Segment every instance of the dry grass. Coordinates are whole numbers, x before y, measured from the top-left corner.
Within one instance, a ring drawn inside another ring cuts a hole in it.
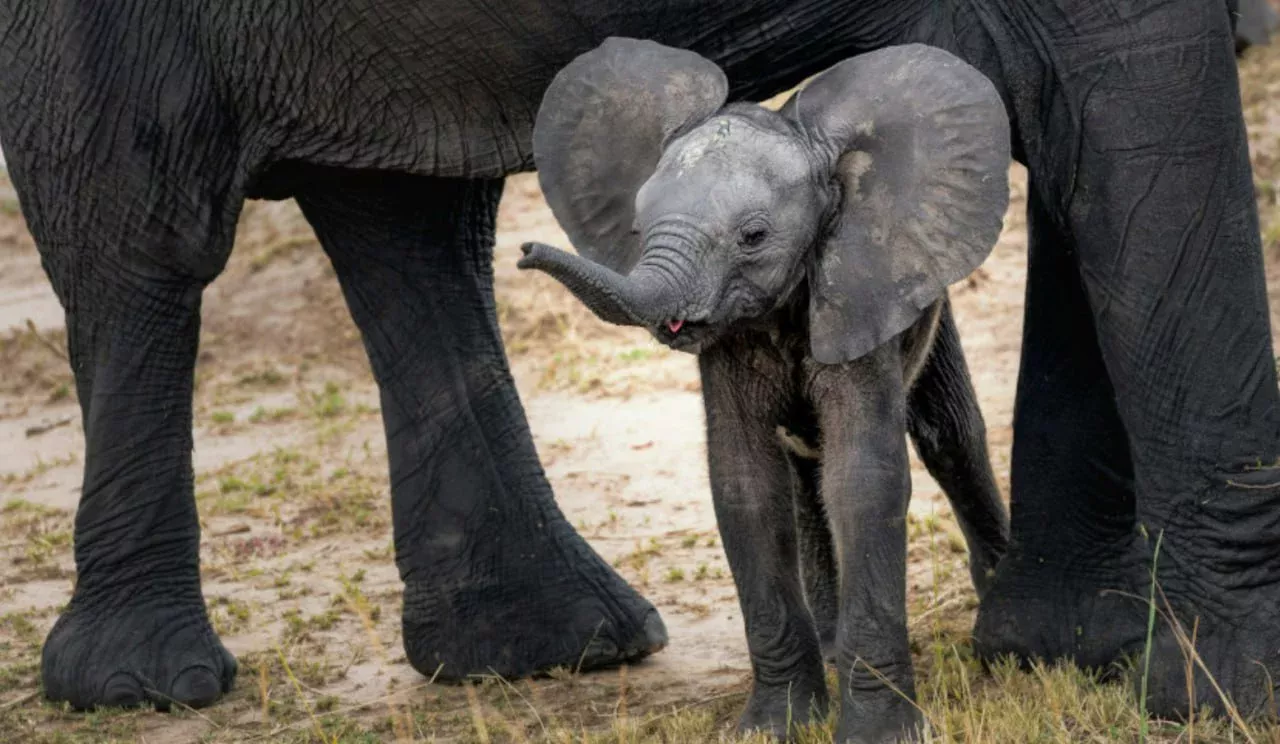
[[[733,722],[746,696],[746,682],[694,699],[654,704],[654,692],[629,684],[627,669],[583,675],[566,672],[535,680],[480,679],[462,688],[435,684],[420,677],[401,688],[393,683],[385,693],[360,699],[330,692],[356,660],[339,657],[330,648],[347,625],[365,636],[363,658],[386,670],[404,662],[388,654],[390,626],[399,615],[393,596],[367,597],[363,570],[321,596],[314,614],[286,611],[278,642],[268,651],[241,656],[241,681],[228,700],[209,710],[160,715],[144,710],[77,714],[24,696],[0,707],[0,729],[25,742],[89,742],[175,739],[156,730],[172,721],[187,722],[203,742],[259,741],[344,743],[427,741],[492,742],[554,742],[568,744],[648,744],[716,741],[748,744],[766,739],[732,734]],[[920,705],[927,724],[925,743],[998,742],[1280,742],[1280,729],[1199,715],[1190,724],[1145,720],[1136,690],[1064,664],[1020,670],[1010,661],[985,670],[970,652],[967,636],[973,613],[971,596],[963,582],[963,554],[952,549],[948,521],[912,520],[912,556],[929,564],[936,585],[912,606],[912,637]],[[42,636],[37,624],[51,613],[17,612],[0,616],[0,657],[6,658],[3,681],[28,690],[35,683],[34,666]],[[280,603],[309,569],[284,562],[258,561],[243,579],[249,586],[278,588]],[[213,599],[215,623],[270,610],[268,604]],[[831,743],[834,710],[826,722],[796,732],[800,744]],[[5,508],[28,524],[61,518],[20,502]]]

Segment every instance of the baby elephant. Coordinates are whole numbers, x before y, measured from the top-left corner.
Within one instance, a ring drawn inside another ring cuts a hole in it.
[[[566,66],[548,89],[537,117],[533,148],[545,196],[581,257],[541,244],[527,244],[520,266],[548,271],[605,321],[649,327],[664,344],[699,355],[708,433],[709,467],[718,525],[740,598],[755,680],[741,725],[788,736],[788,723],[802,723],[827,711],[824,652],[839,668],[841,707],[837,741],[879,742],[908,737],[919,727],[905,609],[906,519],[910,489],[906,432],[954,505],[970,549],[972,577],[980,593],[1007,543],[1007,520],[988,461],[984,430],[945,293],[981,263],[997,239],[1008,197],[1009,129],[1003,104],[987,78],[947,52],[919,45],[895,47],[843,61],[820,76],[776,112],[751,104],[724,105],[729,89],[722,70],[696,54],[644,41],[612,39]]]

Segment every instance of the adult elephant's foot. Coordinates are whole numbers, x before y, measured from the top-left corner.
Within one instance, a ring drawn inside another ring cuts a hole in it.
[[[1191,559],[1178,537],[1166,535],[1157,564],[1159,581],[1155,597],[1157,613],[1150,637],[1150,662],[1147,670],[1148,710],[1155,716],[1179,719],[1205,706],[1222,715],[1233,707],[1246,717],[1276,713],[1275,688],[1280,672],[1280,583],[1253,585],[1205,578],[1206,559]],[[1147,649],[1149,600],[1152,590],[1150,568],[1151,543],[1137,537],[1126,559],[1113,554],[1109,560],[1090,562],[1088,571],[1070,571],[1070,563],[1055,564],[1015,553],[1000,566],[992,591],[982,600],[974,633],[975,649],[986,662],[1010,654],[1024,661],[1070,659],[1085,668],[1119,671],[1122,667],[1113,664],[1127,658],[1136,662],[1131,670],[1135,690],[1141,681]]]
[[[666,628],[657,610],[582,543],[579,564],[569,565],[559,551],[539,565],[530,560],[520,561],[508,571],[452,583],[410,580],[405,584],[403,624],[404,645],[409,662],[423,675],[443,681],[458,681],[473,675],[529,676],[559,668],[586,671],[639,660],[664,648],[668,640]]]
[[[1161,548],[1156,563],[1159,586],[1156,602],[1163,615],[1158,618],[1152,643],[1148,685],[1150,710],[1160,716],[1185,716],[1191,710],[1188,687],[1197,707],[1204,705],[1221,714],[1234,707],[1245,716],[1277,714],[1275,687],[1280,681],[1280,467],[1247,463],[1241,466],[1209,469],[1211,480],[1188,497],[1170,504],[1155,502],[1143,521],[1160,525]],[[1177,480],[1159,484],[1172,493],[1172,483],[1194,483],[1191,474],[1167,468]],[[1275,463],[1274,448],[1259,462]]]
[[[66,701],[75,709],[136,706],[148,702],[163,711],[174,705],[195,708],[209,705],[231,689],[238,665],[211,627],[198,586],[177,596],[132,588],[98,596],[82,586],[47,638],[42,653],[42,677],[45,696],[54,701]]]
[[[1107,671],[1117,661],[1141,649],[1146,637],[1146,602],[1149,580],[1139,548],[1142,539],[1135,534],[1133,539],[1073,560],[1054,550],[1038,551],[1033,547],[1015,546],[998,566],[994,579],[981,600],[974,632],[975,651],[986,663],[1011,655],[1023,663],[1069,659],[1082,667]]]
[[[830,700],[824,676],[819,668],[809,674],[801,677],[799,681],[793,680],[773,685],[763,684],[757,680],[739,721],[739,729],[745,733],[758,732],[766,733],[782,741],[789,741],[797,728],[825,718],[828,712]]]
[[[1184,718],[1206,706],[1217,714],[1227,714],[1232,706],[1245,718],[1276,715],[1276,687],[1280,679],[1280,592],[1254,590],[1248,599],[1257,609],[1240,620],[1214,620],[1212,615],[1203,614],[1195,621],[1196,614],[1187,608],[1180,612],[1181,634],[1165,619],[1159,620],[1153,639],[1148,680],[1148,709],[1156,716],[1173,719]],[[1189,692],[1194,697],[1194,707],[1190,705]],[[1139,663],[1135,676],[1143,672]],[[1190,642],[1194,633],[1194,653]]]

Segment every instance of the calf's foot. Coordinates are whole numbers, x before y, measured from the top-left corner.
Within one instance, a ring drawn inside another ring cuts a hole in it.
[[[197,708],[209,705],[231,690],[238,664],[211,628],[198,587],[174,595],[134,589],[97,596],[82,587],[48,635],[42,651],[42,677],[45,695],[52,701],[65,701],[78,710],[102,707],[130,707],[149,702],[162,711],[174,705]]]
[[[920,741],[923,728],[923,717],[912,701],[900,695],[885,696],[875,702],[865,701],[855,708],[847,703],[841,715],[834,740],[837,744],[890,744]]]
[[[824,719],[829,709],[830,700],[822,670],[815,669],[785,682],[768,684],[756,681],[744,710],[739,720],[739,729],[745,733],[762,732],[773,736],[782,741],[790,741],[792,733],[798,728]]]

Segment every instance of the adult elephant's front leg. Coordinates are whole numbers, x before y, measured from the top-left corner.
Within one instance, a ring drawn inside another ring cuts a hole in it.
[[[333,262],[364,341],[379,385],[390,459],[396,556],[405,591],[403,627],[407,659],[424,675],[454,680],[473,674],[523,675],[562,666],[587,669],[640,658],[663,647],[667,636],[657,611],[631,588],[584,542],[559,511],[539,462],[502,347],[492,291],[492,246],[502,182],[431,179],[388,174],[317,174],[299,201]]]
[[[193,491],[191,408],[203,283],[139,258],[133,245],[115,253],[48,241],[41,244],[55,286],[67,307],[68,343],[83,415],[86,445],[83,492],[75,521],[76,581],[74,595],[48,636],[42,652],[42,682],[46,696],[82,708],[153,703],[158,708],[208,705],[230,689],[238,666],[211,628],[201,592],[199,565],[200,534]]]
[[[1059,113],[1046,134],[1058,148],[1077,147],[1070,158],[1032,162],[1033,177],[1052,179],[1061,228],[1074,239],[1079,269],[1096,323],[1099,345],[1131,448],[1137,529],[1146,532],[1148,557],[1160,543],[1157,572],[1162,593],[1189,634],[1196,625],[1197,651],[1218,682],[1246,712],[1267,703],[1280,671],[1280,410],[1252,180],[1228,20],[1216,4],[1187,0],[1099,15],[1083,0],[1073,3],[1073,23],[1041,30],[1057,46]],[[1162,622],[1156,632],[1151,665],[1153,711],[1163,714],[1186,713],[1185,653],[1170,625]],[[1199,702],[1222,707],[1209,682],[1199,673],[1194,688]],[[1146,615],[1140,600],[1132,609]]]
[[[1133,601],[1148,586],[1150,546],[1144,546],[1136,528],[1133,471],[1128,438],[1099,346],[1096,328],[1071,243],[1048,210],[1037,183],[1033,183],[1028,207],[1029,253],[1022,355],[1015,408],[1011,482],[1011,543],[981,604],[974,633],[976,650],[986,660],[1009,654],[1025,659],[1070,659],[1083,666],[1107,671],[1120,656],[1140,649],[1146,634],[1146,616]]]

